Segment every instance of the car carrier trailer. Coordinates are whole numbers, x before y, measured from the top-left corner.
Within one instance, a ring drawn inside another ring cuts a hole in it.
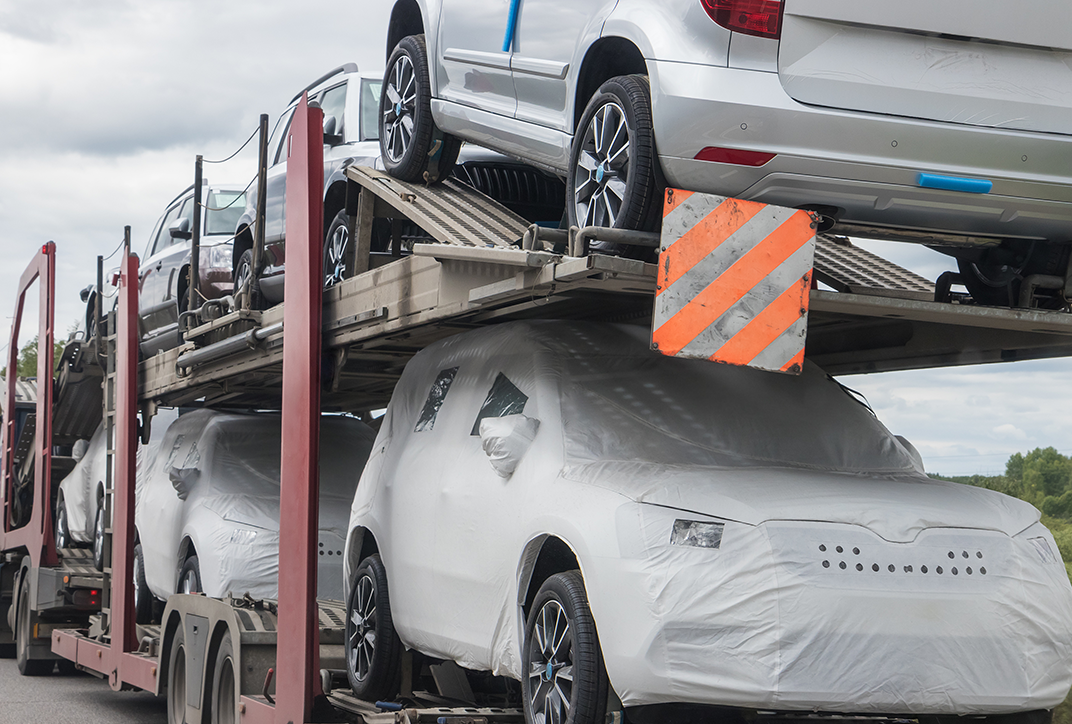
[[[47,383],[38,395],[32,518],[23,526],[10,525],[14,460],[19,456],[13,417],[13,380],[8,379],[3,470],[0,591],[13,610],[7,623],[27,661],[23,673],[40,673],[59,659],[107,679],[112,689],[134,688],[167,695],[170,722],[448,721],[457,722],[522,721],[519,709],[460,707],[452,701],[414,696],[412,671],[403,671],[402,702],[373,706],[332,689],[333,671],[341,668],[345,611],[342,603],[316,600],[317,459],[319,416],[323,410],[369,411],[385,405],[407,359],[432,341],[481,325],[532,317],[649,321],[661,278],[659,264],[589,252],[592,239],[653,245],[655,238],[589,229],[568,234],[535,228],[475,191],[450,181],[432,188],[402,183],[369,169],[349,168],[350,277],[324,291],[322,271],[322,112],[301,101],[289,133],[286,293],[284,304],[262,311],[244,308],[185,330],[185,345],[138,361],[138,259],[125,248],[118,277],[118,306],[103,342],[104,417],[113,427],[114,467],[107,495],[107,561],[104,572],[74,576],[73,555],[53,549],[50,510],[53,435],[75,411],[53,404]],[[158,625],[136,625],[132,594],[135,450],[158,405],[280,409],[283,422],[278,602],[175,594],[167,602]],[[1072,314],[1032,309],[995,309],[960,303],[956,295],[844,241],[817,239],[812,273],[833,290],[805,289],[810,306],[806,355],[833,375],[1057,356],[1072,354]],[[16,341],[23,298],[32,281],[41,284],[39,379],[50,379],[55,247],[43,246],[23,277],[13,334]],[[389,219],[390,250],[372,253],[373,220]],[[430,238],[405,249],[404,230],[416,226]]]

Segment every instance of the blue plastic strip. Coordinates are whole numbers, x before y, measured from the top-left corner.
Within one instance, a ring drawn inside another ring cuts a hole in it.
[[[993,184],[988,180],[946,176],[924,173],[920,173],[918,177],[918,186],[926,188],[931,188],[977,194],[985,194],[991,191]]]
[[[511,52],[516,28],[521,0],[511,0],[508,22],[503,44],[502,51],[506,53]]]

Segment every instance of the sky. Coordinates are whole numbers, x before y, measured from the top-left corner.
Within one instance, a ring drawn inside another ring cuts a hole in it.
[[[6,349],[17,281],[36,249],[49,239],[57,242],[57,329],[64,333],[85,314],[77,292],[95,280],[96,255],[110,255],[121,242],[124,224],[132,227],[133,250],[141,254],[164,207],[192,182],[195,155],[217,160],[231,155],[256,128],[260,113],[269,113],[272,123],[292,96],[331,68],[354,61],[364,70],[381,71],[385,57],[384,38],[390,3],[385,0],[322,1],[84,0],[1,0],[0,11],[0,195],[0,347]],[[843,377],[842,382],[864,394],[883,423],[917,445],[930,471],[946,474],[1000,474],[1010,454],[1048,445],[1072,454],[1072,384],[1065,377],[1072,369],[1069,360],[1043,361]],[[932,280],[952,266],[949,258],[913,244],[875,244],[867,247]],[[253,144],[231,163],[205,167],[209,181],[246,184],[256,172]]]

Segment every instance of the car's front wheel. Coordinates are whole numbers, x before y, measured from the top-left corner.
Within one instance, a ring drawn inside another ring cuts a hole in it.
[[[388,60],[387,69],[381,89],[379,127],[379,142],[384,165],[389,174],[404,181],[435,183],[449,176],[460,150],[460,140],[439,130],[432,117],[430,104],[431,92],[428,57],[424,35],[412,35],[401,39]]]
[[[199,563],[198,555],[191,555],[185,561],[181,569],[179,580],[178,593],[183,594],[194,594],[203,592],[202,588],[201,573]]]
[[[523,705],[527,723],[595,724],[603,722],[606,707],[608,683],[594,620],[589,607],[583,580],[578,570],[552,575],[542,585],[534,601],[527,620],[523,663]]]
[[[572,145],[567,183],[567,209],[570,226],[596,226],[645,231],[654,230],[658,222],[660,191],[658,180],[649,83],[647,77],[640,75],[617,76],[605,82],[587,104]]]
[[[259,279],[255,278],[253,272],[253,253],[251,249],[246,249],[240,256],[235,268],[233,279],[233,290],[236,295],[246,288],[250,296],[250,308],[258,309],[261,305]]]
[[[93,545],[93,561],[95,568],[99,571],[103,571],[105,562],[104,541],[106,525],[105,519],[104,500],[98,500],[98,505],[95,517]]]
[[[368,701],[375,701],[392,697],[398,689],[402,646],[394,628],[387,587],[386,571],[378,553],[364,559],[355,572],[348,603],[345,627],[345,650],[348,680],[355,696]]]

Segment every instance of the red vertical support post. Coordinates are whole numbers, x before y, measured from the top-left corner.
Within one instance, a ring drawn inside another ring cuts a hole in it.
[[[137,324],[138,318],[138,258],[125,250],[120,269],[117,323],[115,392],[116,396],[115,443],[111,565],[111,648],[113,669],[109,678],[112,688],[118,690],[122,684],[120,668],[121,654],[137,649],[132,585],[135,493],[135,459],[137,440],[137,380],[138,348]]]
[[[43,566],[54,566],[58,563],[53,532],[51,494],[52,477],[51,473],[53,380],[54,362],[54,299],[55,277],[55,244],[51,241],[42,246],[39,285],[39,313],[37,388],[37,424],[34,505],[31,522],[41,534],[41,556],[37,564]]]
[[[316,595],[316,545],[318,526],[318,462],[319,448],[323,214],[323,112],[318,108],[310,108],[304,94],[295,112],[287,140],[286,238],[287,242],[284,321],[279,578],[279,612],[277,646],[276,723],[285,724],[310,721],[314,696],[321,694],[319,674],[319,634]]]

